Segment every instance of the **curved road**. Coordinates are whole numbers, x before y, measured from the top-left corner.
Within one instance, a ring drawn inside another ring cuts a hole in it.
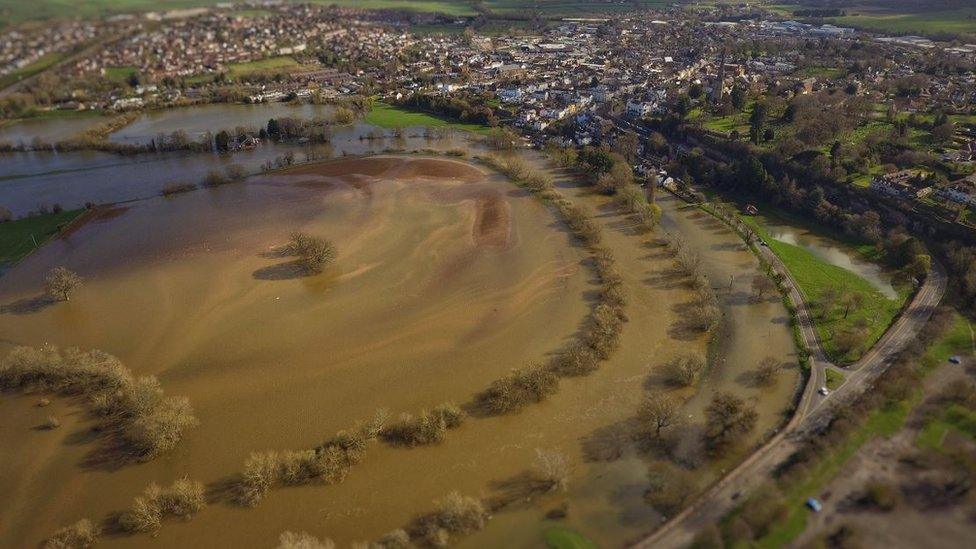
[[[911,302],[873,348],[847,370],[852,370],[841,386],[828,397],[818,394],[817,389],[825,384],[827,368],[836,368],[826,358],[800,291],[778,258],[767,247],[760,247],[765,258],[788,277],[791,297],[796,305],[801,332],[810,350],[810,376],[794,415],[786,427],[698,498],[694,503],[635,546],[642,548],[675,548],[688,546],[705,526],[716,523],[733,508],[740,496],[769,479],[777,466],[784,462],[799,448],[804,434],[815,430],[829,421],[837,408],[850,402],[869,387],[874,380],[887,369],[891,358],[907,344],[926,322],[946,291],[947,277],[942,265],[934,260],[931,272]]]

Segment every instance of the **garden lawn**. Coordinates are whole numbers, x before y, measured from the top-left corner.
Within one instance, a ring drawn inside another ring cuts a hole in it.
[[[816,329],[826,352],[834,360],[840,363],[854,362],[881,337],[898,314],[909,294],[908,288],[897,286],[898,300],[889,299],[864,279],[852,272],[826,262],[802,247],[772,239],[764,229],[761,216],[748,216],[741,218],[758,233],[784,264],[804,295],[805,301],[810,305]],[[816,306],[829,288],[842,295],[848,292],[861,295],[861,306],[852,307],[845,318],[845,307],[840,301],[825,315],[818,315]],[[864,326],[864,337],[861,345],[853,349],[839,349],[833,334],[855,329],[859,324]]]
[[[365,119],[366,123],[385,128],[426,127],[450,127],[473,132],[483,133],[491,130],[488,126],[458,122],[421,112],[408,110],[381,102],[374,102]]]
[[[48,240],[59,233],[63,227],[69,224],[85,211],[84,209],[73,210],[40,215],[7,222],[0,223],[0,265],[12,265],[21,260],[35,249],[35,241],[38,248]]]

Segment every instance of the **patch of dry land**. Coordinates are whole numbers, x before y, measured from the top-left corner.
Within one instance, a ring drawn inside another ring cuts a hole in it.
[[[157,375],[167,395],[188,396],[199,422],[172,451],[148,462],[120,464],[98,459],[89,417],[78,398],[5,392],[0,406],[0,547],[32,547],[61,527],[86,517],[98,523],[126,508],[152,482],[166,487],[184,476],[204,482],[211,503],[190,521],[166,520],[155,536],[107,533],[99,546],[180,547],[272,547],[284,530],[303,531],[344,544],[376,538],[406,524],[452,491],[488,498],[530,467],[538,449],[563,453],[569,466],[568,488],[497,513],[485,530],[462,541],[472,546],[534,547],[540,545],[548,514],[603,545],[617,546],[653,528],[659,518],[645,502],[646,460],[634,454],[624,428],[649,392],[668,390],[655,374],[668,359],[688,351],[705,352],[707,338],[680,330],[681,307],[691,299],[691,287],[668,277],[673,261],[652,236],[637,234],[607,201],[574,184],[570,175],[550,170],[564,195],[591,209],[618,264],[629,301],[619,349],[591,375],[561,380],[558,393],[517,413],[493,417],[474,414],[439,443],[409,448],[374,441],[343,482],[273,489],[254,509],[236,504],[221,491],[253,451],[310,449],[380,409],[414,414],[450,400],[466,406],[493,381],[516,369],[547,361],[575,339],[597,299],[599,285],[587,250],[572,236],[553,208],[485,168],[457,160],[378,156],[308,165],[226,186],[135,203],[106,212],[33,254],[0,280],[0,357],[19,344],[100,349],[117,356],[137,375]],[[713,368],[698,391],[707,397],[713,389],[731,390],[762,405],[755,438],[778,423],[796,384],[796,370],[786,370],[773,387],[753,387],[747,376],[766,353],[789,356],[793,349],[781,304],[747,302],[744,274],[734,292],[720,299],[732,326],[720,332],[725,339],[766,333],[760,344],[744,347]],[[749,272],[756,264],[731,233],[684,217],[675,222],[701,232],[692,245],[727,259],[706,265],[715,280],[726,281],[725,268]],[[337,261],[310,277],[279,252],[293,230],[330,239],[338,250]],[[65,264],[87,280],[68,303],[46,304],[37,301],[45,272]],[[688,433],[700,419],[701,399],[690,400]],[[49,415],[60,419],[59,429],[39,429]],[[685,216],[671,206],[665,216]]]

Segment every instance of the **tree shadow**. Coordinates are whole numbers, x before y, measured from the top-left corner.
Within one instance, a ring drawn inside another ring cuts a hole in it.
[[[679,316],[672,323],[668,330],[669,336],[673,339],[681,341],[693,341],[702,335],[703,331],[697,324],[692,316],[691,310],[695,305],[694,301],[690,302],[675,304],[670,308]]]
[[[310,273],[296,260],[264,267],[256,270],[252,273],[252,277],[258,280],[277,281],[298,279],[308,277],[315,273]]]
[[[584,461],[591,462],[611,462],[621,459],[632,443],[635,428],[632,420],[628,419],[598,428],[589,434],[584,436],[582,440],[582,446]]]
[[[6,304],[0,306],[0,314],[24,315],[38,312],[47,307],[56,304],[58,300],[46,294],[42,294],[29,298],[25,298]]]

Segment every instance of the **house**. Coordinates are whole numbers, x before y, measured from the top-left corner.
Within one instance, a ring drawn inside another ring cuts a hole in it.
[[[634,117],[643,117],[652,113],[655,106],[651,103],[640,101],[628,101],[626,107],[627,115]]]
[[[942,199],[964,205],[976,206],[976,181],[976,176],[969,177],[956,181],[945,187],[937,189],[934,193],[935,196]]]
[[[914,170],[902,170],[894,173],[881,175],[874,178],[870,184],[870,188],[877,192],[898,198],[902,198],[909,199],[917,196],[918,193],[917,184],[921,179],[918,173]]]

